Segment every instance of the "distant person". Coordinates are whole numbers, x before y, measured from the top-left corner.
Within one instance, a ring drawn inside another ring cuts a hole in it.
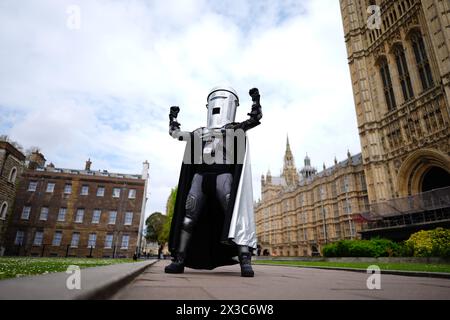
[[[162,259],[163,257],[162,250],[163,252],[163,247],[164,246],[160,245],[158,251],[158,259]]]

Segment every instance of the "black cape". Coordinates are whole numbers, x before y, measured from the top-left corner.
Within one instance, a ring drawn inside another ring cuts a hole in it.
[[[223,212],[215,194],[215,181],[212,177],[203,182],[203,191],[207,193],[207,199],[197,222],[193,230],[191,239],[186,250],[185,266],[190,268],[199,269],[206,269],[210,270],[220,266],[239,264],[239,261],[235,258],[238,254],[237,245],[228,239],[228,234],[242,170],[244,164],[234,164],[232,170],[233,178],[230,201],[226,212]],[[179,246],[179,239],[185,214],[185,205],[195,171],[194,165],[182,163],[176,199],[169,238],[169,247],[172,257],[175,257]],[[191,150],[190,154],[194,155],[193,143],[191,143]],[[193,134],[190,135],[194,139]],[[193,157],[191,163],[193,163]]]

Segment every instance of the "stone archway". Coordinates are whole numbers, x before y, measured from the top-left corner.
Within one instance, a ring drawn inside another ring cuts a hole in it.
[[[428,171],[423,174],[421,184],[421,192],[425,192],[433,190],[450,186],[450,173],[444,169],[438,167],[432,166]]]
[[[450,157],[444,153],[434,149],[421,149],[414,152],[407,157],[401,166],[397,178],[397,184],[399,196],[402,197],[416,194],[436,188],[445,186],[446,176],[443,177],[443,181],[436,177],[440,174],[446,173],[450,175]]]

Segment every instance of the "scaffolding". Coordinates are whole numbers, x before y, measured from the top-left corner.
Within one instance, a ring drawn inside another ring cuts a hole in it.
[[[392,227],[397,226],[436,222],[450,220],[450,187],[446,187],[406,197],[393,199],[380,203],[371,204],[369,212],[363,213],[361,215],[363,219],[363,230]]]

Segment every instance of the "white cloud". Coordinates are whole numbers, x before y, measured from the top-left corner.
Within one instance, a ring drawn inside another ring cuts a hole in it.
[[[150,161],[150,195],[147,212],[164,211],[170,189],[177,184],[184,144],[169,138],[167,111],[172,104],[182,107],[179,119],[184,130],[192,130],[206,123],[205,99],[210,88],[221,83],[230,84],[238,90],[241,100],[237,120],[244,120],[251,104],[247,91],[256,85],[261,91],[264,117],[261,125],[250,132],[255,194],[259,198],[259,177],[270,168],[275,175],[281,169],[287,132],[299,168],[307,151],[317,168],[324,162],[331,166],[334,158],[343,159],[348,148],[353,154],[360,150],[338,1],[285,1],[233,0],[221,2],[201,0],[173,1],[76,1],[81,8],[81,29],[77,31],[66,28],[68,6],[75,1],[4,1],[0,5],[0,69],[2,73],[0,80],[0,130],[25,146],[39,145],[48,159],[58,166],[80,168],[89,156],[93,162],[93,168],[140,174],[142,161]]]

